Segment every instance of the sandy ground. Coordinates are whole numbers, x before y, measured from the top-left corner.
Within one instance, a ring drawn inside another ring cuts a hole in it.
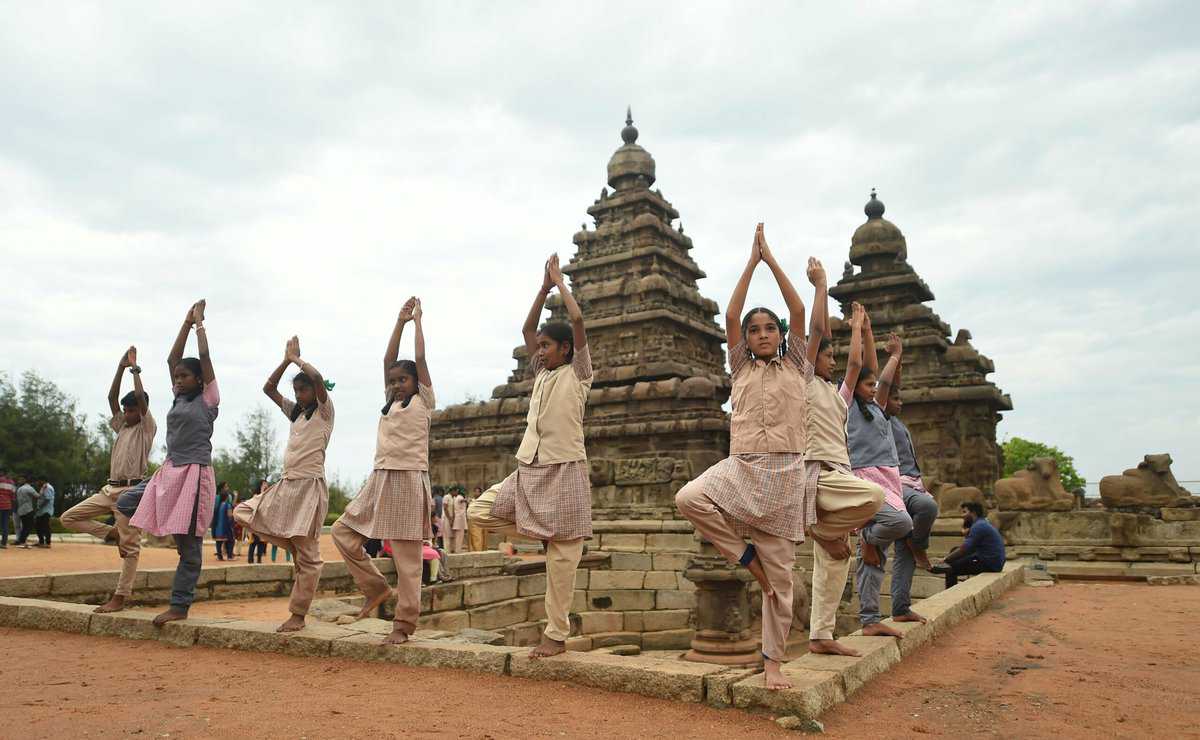
[[[22,680],[10,681],[0,700],[6,735],[206,737],[240,734],[269,737],[406,736],[485,738],[532,737],[783,737],[769,717],[514,678],[326,659],[304,659],[201,648],[177,649],[158,644],[0,628],[0,662],[26,666]],[[1020,587],[998,600],[986,613],[926,647],[823,718],[828,736],[836,738],[986,737],[1053,738],[1098,737],[1198,737],[1194,708],[1200,705],[1200,653],[1193,635],[1193,616],[1200,608],[1200,587],[1108,583],[1069,583],[1047,588]]]

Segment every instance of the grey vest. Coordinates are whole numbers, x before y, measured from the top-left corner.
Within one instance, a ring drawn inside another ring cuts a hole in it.
[[[897,447],[894,440],[891,426],[882,409],[873,401],[866,405],[874,418],[870,421],[865,419],[857,403],[852,399],[849,405],[848,420],[848,447],[852,469],[872,467],[898,467]]]
[[[891,424],[901,475],[915,478],[919,478],[921,474],[915,455],[915,450],[909,430],[898,417],[892,416],[889,420]]]
[[[205,405],[201,394],[197,393],[191,401],[185,395],[177,396],[167,416],[166,442],[167,446],[167,457],[176,467],[191,464],[211,465],[212,439],[214,421],[218,414],[217,407],[210,408]]]

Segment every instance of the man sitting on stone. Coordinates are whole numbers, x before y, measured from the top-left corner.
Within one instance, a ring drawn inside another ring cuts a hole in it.
[[[931,572],[945,575],[945,587],[950,588],[957,584],[959,575],[973,575],[986,572],[1000,572],[1004,567],[1006,558],[1004,541],[1000,534],[985,517],[982,505],[977,502],[969,501],[963,503],[960,509],[963,514],[963,522],[967,530],[963,544],[950,552],[942,563],[931,567]]]

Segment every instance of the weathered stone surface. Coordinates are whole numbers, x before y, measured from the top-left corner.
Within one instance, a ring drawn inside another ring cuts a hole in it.
[[[464,587],[462,583],[454,582],[427,586],[423,590],[430,594],[431,602],[432,611],[444,611],[461,609],[463,605],[463,595]]]
[[[613,533],[601,535],[601,547],[605,550],[616,552],[644,552],[646,549],[646,535],[642,534],[621,534]]]
[[[197,642],[200,624],[211,622],[207,620],[189,619],[180,621],[170,622],[162,626],[159,635],[159,641],[177,647],[190,647]]]
[[[725,708],[734,706],[732,690],[733,685],[743,680],[751,677],[761,672],[759,668],[728,668],[723,671],[705,676],[705,700],[708,705],[720,708]]]
[[[518,596],[531,596],[544,594],[546,590],[546,575],[543,573],[523,576],[518,577]],[[576,574],[576,583],[577,587],[581,576],[585,579],[589,578],[589,574],[585,572]]]
[[[470,615],[464,611],[450,611],[424,615],[418,619],[418,627],[436,630],[456,631],[470,627]]]
[[[642,635],[640,633],[621,631],[615,632],[604,632],[591,634],[593,649],[622,645],[634,645],[640,648]]]
[[[692,612],[686,609],[664,609],[645,612],[643,618],[644,631],[658,631],[685,628],[689,626]]]
[[[1191,494],[1180,486],[1170,468],[1173,461],[1169,454],[1147,454],[1137,467],[1125,470],[1121,475],[1106,476],[1101,479],[1099,486],[1101,500],[1106,507],[1134,507],[1138,506],[1169,507],[1190,499]]]
[[[585,590],[589,587],[591,571],[580,569],[576,571],[575,578],[574,588],[578,590]]]
[[[43,598],[51,593],[52,577],[48,575],[38,575],[36,576],[25,576],[0,578],[0,596],[26,598]]]
[[[665,590],[654,591],[655,597],[655,608],[661,610],[688,609],[696,608],[696,595],[695,591]]]
[[[532,646],[539,644],[545,627],[545,621],[530,621],[504,628],[504,644],[517,647]]]
[[[662,532],[663,524],[661,520],[608,520],[595,522],[592,530],[597,533],[617,533],[622,532],[645,533]]]
[[[832,672],[841,675],[846,696],[850,696],[872,678],[886,671],[900,661],[901,656],[897,639],[890,637],[868,637],[855,634],[838,640],[843,644],[862,653],[861,657],[807,654],[787,664],[789,669]]]
[[[347,564],[343,561],[325,561],[321,570],[320,583],[323,584],[327,581],[335,581],[342,578],[349,578],[350,574]],[[326,587],[322,584],[322,588]]]
[[[1075,497],[1063,488],[1059,475],[1057,461],[1049,457],[1039,457],[1032,460],[1024,470],[1017,471],[1010,477],[999,480],[995,485],[995,495],[1000,511],[1069,511],[1075,508]]]
[[[690,647],[695,631],[691,629],[669,629],[657,631],[646,631],[641,634],[641,645],[644,650],[684,650]]]
[[[154,614],[145,612],[123,611],[112,613],[92,614],[88,628],[89,634],[97,636],[113,636],[127,639],[150,640],[159,640],[161,630],[153,624]]]
[[[610,570],[608,571],[596,571],[590,574],[589,590],[638,589],[642,589],[645,576],[645,571],[626,571]]]
[[[581,636],[571,637],[565,641],[565,647],[567,651],[580,652],[586,652],[592,650],[592,639],[590,636],[582,635]]]
[[[845,701],[845,694],[840,673],[805,670],[794,667],[790,663],[784,665],[783,672],[792,684],[792,688],[775,691],[766,689],[762,672],[733,684],[732,690],[734,705],[740,708],[765,709],[776,712],[790,713],[806,719],[815,719],[832,706]]]
[[[304,629],[297,632],[281,633],[274,631],[277,625],[259,622],[239,620],[230,622],[200,625],[197,634],[197,645],[262,652],[275,652],[304,657],[329,655],[331,641],[353,634],[358,632],[346,628],[321,622],[309,622]]]
[[[635,644],[630,644],[626,645],[615,645],[596,649],[597,653],[623,656],[635,656],[640,655],[641,649],[639,645]]]
[[[466,628],[441,639],[440,642],[460,644],[504,645],[504,634],[498,631]]]
[[[33,601],[17,597],[0,596],[0,626],[17,626],[19,621],[18,617],[20,606],[27,601]]]
[[[703,698],[705,676],[720,672],[721,667],[680,661],[673,662],[646,660],[639,657],[629,657],[591,653],[569,653],[545,659],[531,660],[526,651],[512,655],[510,671],[513,676],[552,681],[565,681],[591,687],[687,702],[701,702]]]
[[[350,604],[340,599],[329,598],[325,599],[317,599],[312,602],[309,609],[308,616],[319,621],[332,622],[337,622],[338,617],[345,615],[356,615],[361,607]]]
[[[243,583],[267,581],[292,581],[293,567],[289,564],[247,564],[241,565],[225,566],[226,574],[224,579],[226,583]]]
[[[497,674],[505,674],[509,657],[518,648],[478,644],[452,644],[441,641],[428,642],[415,639],[402,645],[384,645],[379,636],[360,634],[333,640],[330,645],[330,656],[363,660],[398,663],[404,665],[452,668]]]
[[[522,622],[529,621],[528,603],[526,599],[511,599],[466,610],[470,617],[470,627],[487,630],[501,628]],[[513,585],[515,591],[515,578]]]
[[[683,571],[687,566],[688,561],[692,557],[692,553],[668,552],[656,552],[652,554],[653,560],[653,570],[660,571]]]
[[[211,586],[211,595],[213,599],[235,599],[285,595],[290,591],[291,585],[290,581],[269,580],[265,581],[234,583],[216,583]]]
[[[610,554],[610,568],[615,571],[648,571],[652,569],[652,555],[647,553],[636,553],[614,552]]]
[[[103,572],[56,573],[52,579],[50,594],[56,596],[67,596],[83,594],[106,593],[111,592],[116,585],[117,573]]]
[[[699,550],[699,545],[694,535],[677,533],[665,533],[663,534],[650,534],[646,536],[646,552],[687,552]]]
[[[463,583],[463,604],[468,607],[492,603],[515,598],[518,593],[518,582],[516,576],[498,576],[468,581]]]
[[[632,632],[640,632],[644,631],[644,615],[648,612],[636,611],[627,611],[622,613],[624,620],[624,630]]]
[[[584,635],[600,633],[618,632],[624,628],[624,616],[622,612],[612,611],[606,611],[592,612],[579,612],[580,624],[579,633]]]
[[[1151,585],[1200,585],[1200,575],[1181,575],[1159,576],[1151,575],[1146,578],[1147,583]]]
[[[594,610],[637,611],[651,610],[655,608],[655,592],[643,590],[597,590],[589,589],[586,593],[586,610],[590,611]]]
[[[42,601],[29,599],[22,601],[18,609],[15,626],[25,628],[85,634],[87,633],[94,606],[64,602]]]
[[[643,584],[643,588],[656,590],[665,589],[678,589],[678,573],[673,571],[651,571],[645,573]]]
[[[145,574],[146,578],[145,588],[152,590],[169,590],[172,586],[175,572],[175,568],[166,568],[164,569],[149,569],[139,572]],[[218,567],[203,567],[197,585],[198,589],[211,584],[226,582],[227,570],[226,566]],[[250,568],[264,568],[269,566],[262,565],[244,566]],[[290,573],[290,568],[286,571]],[[286,577],[290,580],[290,575]]]

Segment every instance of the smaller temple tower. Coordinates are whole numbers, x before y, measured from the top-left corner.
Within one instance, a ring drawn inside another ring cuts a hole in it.
[[[995,369],[992,361],[973,348],[969,331],[961,328],[951,342],[949,325],[924,303],[934,300],[934,294],[907,261],[906,239],[896,225],[883,218],[885,208],[873,189],[864,210],[868,220],[855,230],[842,278],[828,293],[840,302],[844,320],[831,320],[839,366],[844,369],[850,334],[848,319],[853,301],[861,303],[869,312],[881,361],[886,360],[883,349],[888,333],[895,332],[904,342],[902,379],[903,419],[912,433],[925,482],[951,483],[990,491],[1001,472],[1001,453],[996,442],[996,427],[1002,412],[1013,408],[1010,398],[986,378]]]

